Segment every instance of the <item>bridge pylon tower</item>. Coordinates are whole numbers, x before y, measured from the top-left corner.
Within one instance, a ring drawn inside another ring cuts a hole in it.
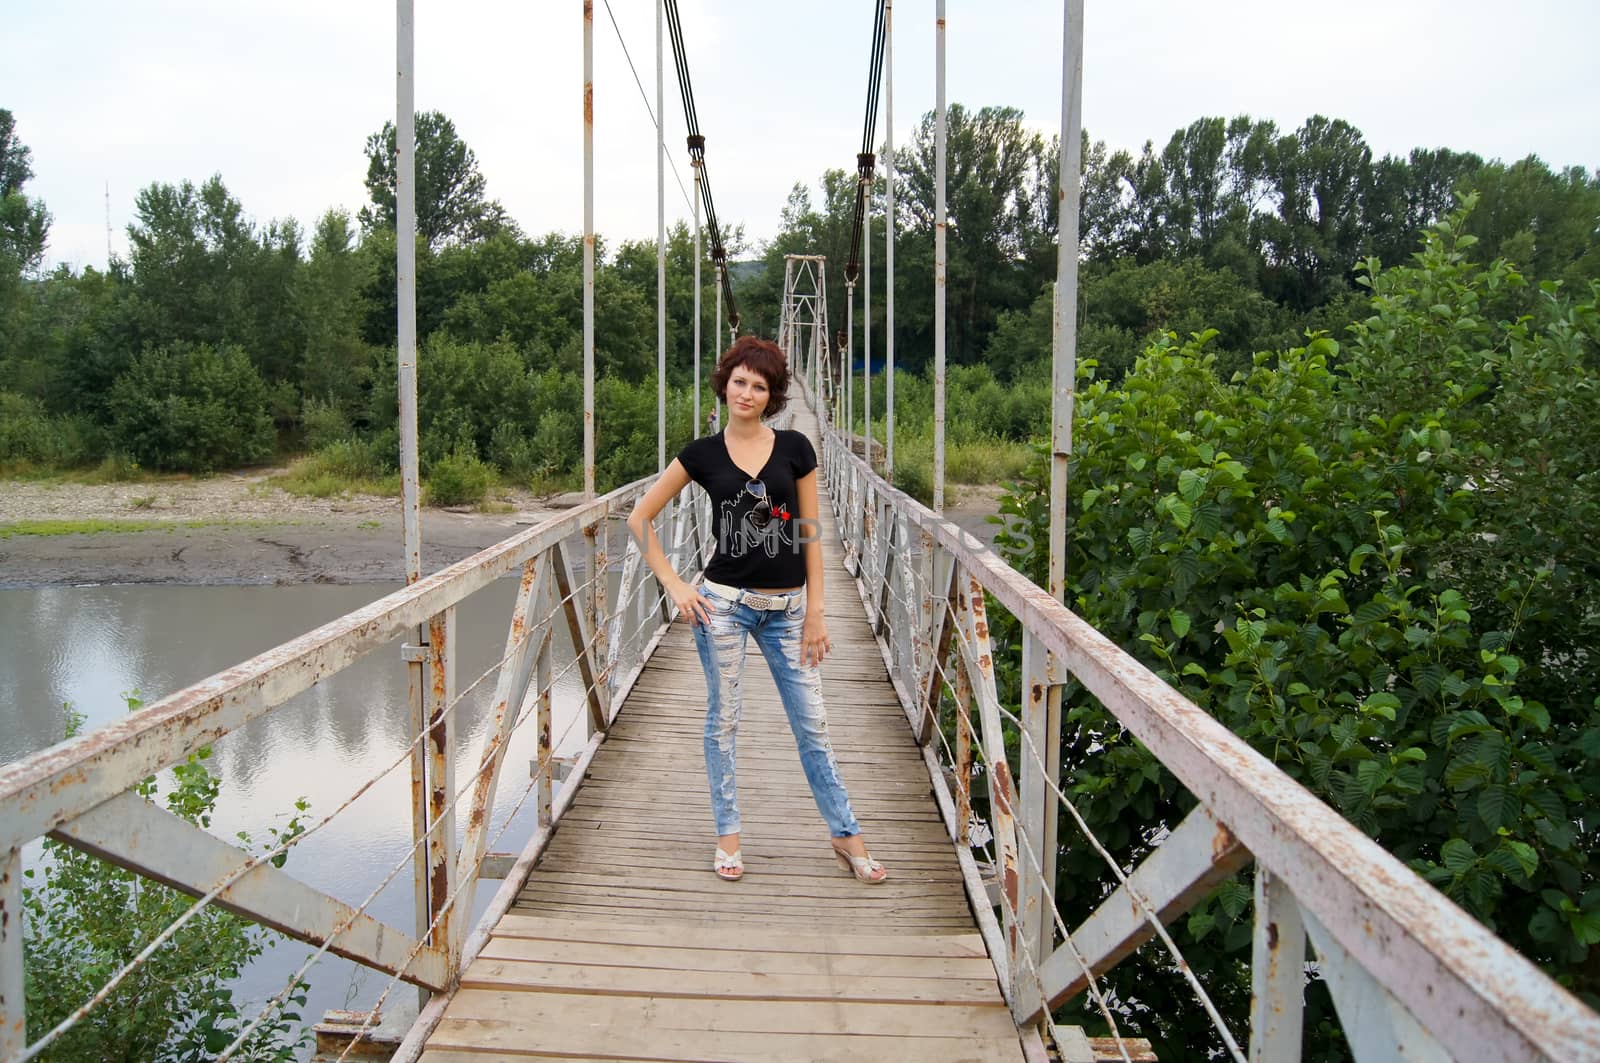
[[[826,286],[826,257],[819,255],[786,255],[782,310],[777,343],[788,356],[793,373],[802,379],[817,398],[818,410],[829,410],[837,424],[842,412],[833,409],[842,395],[842,381],[835,378],[841,368],[832,356],[829,334]]]

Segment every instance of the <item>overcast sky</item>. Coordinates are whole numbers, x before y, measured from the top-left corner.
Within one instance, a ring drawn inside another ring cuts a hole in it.
[[[308,227],[330,206],[355,212],[366,202],[364,140],[394,114],[394,4],[372,0],[144,0],[22,0],[8,12],[0,105],[13,111],[37,174],[25,191],[44,200],[54,218],[48,262],[101,267],[106,259],[107,188],[114,250],[123,256],[136,192],[153,182],[201,181],[217,172],[256,222],[293,215]],[[1346,119],[1362,130],[1376,155],[1442,146],[1510,160],[1535,152],[1553,165],[1600,166],[1599,80],[1592,52],[1600,33],[1600,5],[1587,0],[1347,0],[1338,4],[1087,0],[1083,120],[1093,137],[1136,150],[1201,116],[1249,113],[1291,129],[1315,112]],[[824,168],[853,166],[863,120],[872,0],[680,0],[685,39],[719,217],[757,242],[772,237],[793,182],[815,183]],[[476,154],[490,190],[529,234],[582,229],[582,0],[417,0],[416,107],[444,111]],[[949,0],[947,99],[968,106],[1011,105],[1043,132],[1060,130],[1062,27],[1059,0]],[[655,234],[655,163],[652,124],[603,0],[595,0],[597,228],[613,242]],[[933,1],[900,0],[894,13],[894,133],[900,143],[935,101]],[[653,108],[655,88],[655,9],[645,0],[608,0]],[[667,150],[687,181],[684,124],[668,52]],[[688,218],[690,207],[668,170],[668,218]]]

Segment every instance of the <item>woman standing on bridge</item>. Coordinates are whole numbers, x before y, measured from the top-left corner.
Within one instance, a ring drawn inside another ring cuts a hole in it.
[[[809,440],[801,432],[772,429],[762,422],[785,406],[790,375],[785,354],[772,342],[746,335],[722,355],[712,377],[713,390],[728,407],[727,427],[687,445],[638,503],[627,521],[646,561],[683,616],[690,618],[709,693],[703,748],[718,841],[713,871],[731,882],[743,876],[735,765],[735,739],[742,703],[742,678],[747,638],[753,635],[774,677],[813,797],[830,831],[832,848],[840,865],[864,883],[882,883],[887,871],[867,852],[832,753],[818,667],[831,648],[823,613],[823,560],[818,534],[817,458]],[[650,525],[655,517],[692,480],[707,490],[713,504],[716,550],[698,587],[685,582],[672,568]]]

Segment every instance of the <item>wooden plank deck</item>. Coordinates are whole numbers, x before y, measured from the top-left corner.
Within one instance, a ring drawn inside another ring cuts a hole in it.
[[[838,867],[806,783],[771,677],[752,643],[738,750],[745,878],[723,883],[710,870],[715,840],[702,758],[705,682],[687,624],[675,622],[644,670],[544,855],[482,952],[468,968],[422,1056],[424,1063],[480,1063],[484,1058],[829,1061],[1019,1061],[1022,1050],[967,900],[955,852],[938,814],[924,763],[888,679],[842,557],[824,499],[827,615],[834,651],[822,669],[836,758],[869,846],[891,873],[884,885],[861,885]]]

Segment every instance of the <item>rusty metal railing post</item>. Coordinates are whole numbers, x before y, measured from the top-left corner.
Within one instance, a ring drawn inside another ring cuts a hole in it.
[[[1017,990],[1026,979],[1022,971],[1022,952],[1019,946],[1021,929],[1016,918],[1019,901],[1019,857],[1016,816],[1016,788],[1006,754],[1005,736],[998,699],[983,584],[958,564],[956,611],[963,635],[958,645],[978,703],[981,748],[984,756],[990,808],[989,823],[994,839],[997,875],[1002,896],[1001,912],[1011,983],[1007,988],[1007,997],[1013,1004],[1013,1014],[1019,1014]]]
[[[455,796],[455,748],[456,714],[452,709],[457,689],[455,663],[456,609],[453,605],[429,620],[427,653],[429,674],[427,750],[428,754],[428,817],[432,826],[427,839],[429,915],[433,945],[449,952],[453,975],[460,946],[451,926],[459,914],[452,910],[457,878],[454,802]]]
[[[850,366],[851,394],[853,398],[854,326],[854,307],[855,285],[854,281],[846,279],[846,306],[847,310],[846,343],[841,353],[841,358]],[[853,446],[850,442],[854,434],[854,423],[853,408],[847,411],[845,423],[836,427],[848,447]]]
[[[944,506],[945,444],[945,397],[947,254],[946,180],[947,132],[945,70],[946,0],[938,0],[936,7],[936,84],[935,167],[936,171],[934,301],[934,358],[935,362],[934,407],[933,511],[942,515]]]
[[[1249,1051],[1252,1063],[1298,1063],[1301,1056],[1304,1000],[1306,935],[1299,908],[1284,881],[1260,865],[1255,870],[1255,892]]]
[[[0,853],[0,1057],[9,1059],[21,1054],[27,1044],[25,998],[25,974],[23,944],[23,917],[21,887],[22,861],[20,849],[10,848]]]
[[[884,68],[886,116],[886,228],[885,251],[886,272],[885,295],[886,329],[886,383],[885,406],[886,442],[883,477],[893,484],[895,423],[894,416],[895,323],[894,308],[895,277],[894,272],[895,184],[895,169],[893,115],[893,57],[892,0],[885,0],[885,64]]]
[[[605,717],[609,722],[612,712],[610,692],[613,673],[612,661],[606,614],[608,606],[607,570],[609,553],[607,539],[608,527],[607,514],[602,513],[596,521],[584,529],[585,541],[587,591],[585,597],[589,621],[588,634],[590,644],[587,648],[593,664],[595,692],[601,704]],[[585,740],[593,734],[586,723],[584,734]],[[579,653],[585,652],[585,647],[577,647]]]
[[[939,633],[935,629],[935,596],[944,594],[947,587],[937,587],[935,580],[934,540],[929,532],[919,529],[916,539],[918,552],[909,594],[916,613],[907,619],[915,621],[915,636],[914,657],[916,668],[914,691],[924,702],[924,715],[937,715],[938,696],[923,697],[939,663],[936,659],[935,644]],[[929,733],[925,725],[919,732],[919,741],[925,741],[923,735]]]
[[[539,828],[548,829],[553,821],[552,811],[554,758],[552,701],[551,626],[546,624],[539,632],[534,674],[537,692],[536,710],[537,746],[537,770],[539,774],[536,784],[537,823]]]
[[[957,782],[957,843],[969,847],[972,816],[973,730],[971,718],[972,684],[966,666],[958,661],[956,666],[955,687],[957,738],[954,770]]]
[[[1023,860],[1019,872],[1021,883],[1019,897],[1022,937],[1036,962],[1051,954],[1055,940],[1050,912],[1054,890],[1051,834],[1048,825],[1057,819],[1057,801],[1043,765],[1052,742],[1050,722],[1050,694],[1044,649],[1033,632],[1024,628],[1022,652],[1023,687],[1021,701],[1022,747],[1019,756],[1019,830],[1034,854],[1032,859]],[[1032,977],[1022,983],[1031,988],[1022,996],[1034,994]],[[1059,725],[1054,743],[1059,746]]]

